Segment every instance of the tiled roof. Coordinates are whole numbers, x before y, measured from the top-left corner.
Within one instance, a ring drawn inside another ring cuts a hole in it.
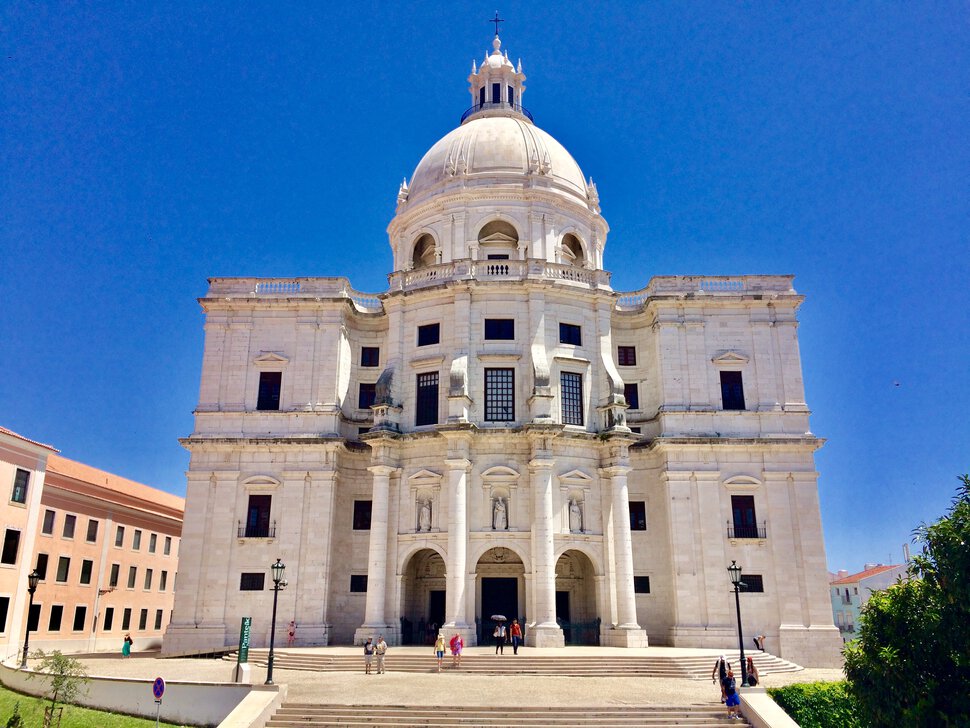
[[[184,513],[185,499],[146,485],[57,455],[51,455],[48,460],[47,472],[59,474],[149,502]]]
[[[884,572],[902,568],[902,565],[880,565],[830,582],[831,585],[839,585],[856,583],[864,579]]]
[[[33,440],[2,426],[0,426],[0,434],[8,435],[21,440],[25,442],[45,448],[46,448],[55,453],[59,451],[51,445],[43,443]]]

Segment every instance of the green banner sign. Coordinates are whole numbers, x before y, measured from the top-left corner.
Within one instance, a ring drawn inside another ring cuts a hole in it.
[[[241,623],[237,664],[248,663],[248,655],[250,643],[251,627],[252,617],[242,617]]]

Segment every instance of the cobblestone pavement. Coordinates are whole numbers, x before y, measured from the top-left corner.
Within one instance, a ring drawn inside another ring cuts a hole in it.
[[[308,672],[275,668],[274,682],[288,685],[288,700],[337,704],[432,705],[466,705],[470,706],[515,705],[553,706],[567,704],[593,706],[660,704],[665,705],[715,704],[719,702],[719,691],[710,681],[675,678],[643,678],[553,677],[515,674],[501,675],[477,675],[446,671],[440,674],[396,673],[392,670],[394,654],[405,650],[428,655],[429,670],[434,663],[430,649],[396,647],[388,652],[388,672],[382,675],[364,675],[362,664],[360,672]],[[168,681],[231,682],[234,663],[217,659],[160,658],[157,654],[137,653],[127,660],[117,655],[86,655],[81,657],[90,675],[135,678],[149,680],[161,675]],[[769,675],[762,681],[766,687],[775,687],[791,683],[842,679],[842,669],[807,669],[798,672]],[[719,651],[666,648],[646,648],[637,654],[710,654],[712,663]],[[515,659],[513,655],[493,656],[489,647],[467,648],[465,654],[486,655],[509,662],[511,668]],[[307,648],[306,651],[357,654],[361,648]],[[252,664],[253,681],[260,684],[265,680],[265,668]],[[573,655],[589,650],[602,654],[611,648],[566,648]],[[565,654],[562,650],[532,650],[531,654]],[[616,648],[620,654],[630,655],[634,650]]]

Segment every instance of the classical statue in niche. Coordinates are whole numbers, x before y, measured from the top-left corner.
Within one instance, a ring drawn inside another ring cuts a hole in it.
[[[493,500],[493,513],[492,526],[494,530],[508,530],[508,524],[507,511],[504,498],[498,497]]]
[[[431,503],[430,499],[425,499],[421,501],[419,512],[419,530],[425,532],[431,530]]]
[[[576,499],[571,499],[569,503],[569,527],[571,532],[583,532],[583,516],[581,507],[579,503]]]

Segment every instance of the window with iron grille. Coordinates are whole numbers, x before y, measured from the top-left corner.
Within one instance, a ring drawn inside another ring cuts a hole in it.
[[[630,523],[631,531],[647,531],[645,501],[629,501]]]
[[[636,359],[636,348],[633,346],[618,346],[618,366],[635,366],[637,362]]]
[[[354,500],[353,525],[353,530],[369,530],[371,526],[372,504],[372,500]]]
[[[376,396],[376,383],[359,383],[358,409],[368,409],[374,404]]]
[[[361,349],[360,367],[379,367],[379,347],[371,347],[363,346]]]
[[[257,402],[256,409],[270,411],[280,409],[280,404],[281,382],[282,372],[260,372],[258,390]]]
[[[514,420],[515,403],[514,390],[514,369],[508,368],[485,369],[485,407],[484,420],[492,422],[506,422]]]
[[[484,326],[484,338],[487,340],[514,340],[514,319],[485,319]]]
[[[23,504],[26,503],[28,483],[29,483],[29,472],[18,468],[15,475],[14,485],[10,500],[14,502]]]
[[[764,593],[763,577],[762,575],[742,574],[741,577],[742,584],[739,591],[753,593]]]
[[[583,404],[583,390],[582,375],[570,372],[561,372],[561,381],[562,419],[563,424],[584,425]]]
[[[634,590],[635,594],[650,594],[650,576],[634,576]]]
[[[418,336],[417,347],[439,344],[440,339],[440,323],[430,324],[418,326]]]
[[[729,537],[744,539],[745,538],[759,538],[756,517],[754,495],[731,495],[733,523],[733,533]]]
[[[264,572],[252,572],[250,573],[242,573],[240,581],[240,591],[260,591],[264,590],[265,576]]]
[[[415,426],[438,424],[439,376],[438,372],[428,372],[416,374],[416,388],[417,392],[415,416]]]
[[[358,593],[367,591],[367,575],[351,575],[350,580],[350,592],[356,592]]]
[[[270,533],[270,521],[272,496],[268,494],[250,494],[248,499],[247,516],[244,534],[246,538],[266,538],[275,535]]]
[[[624,396],[630,409],[639,409],[638,383],[629,383],[624,385]]]
[[[742,373],[738,371],[720,371],[720,379],[722,399],[722,406],[724,410],[745,410],[745,403],[743,390]]]
[[[581,346],[581,328],[579,325],[564,323],[559,323],[560,339],[560,343],[578,346]]]

